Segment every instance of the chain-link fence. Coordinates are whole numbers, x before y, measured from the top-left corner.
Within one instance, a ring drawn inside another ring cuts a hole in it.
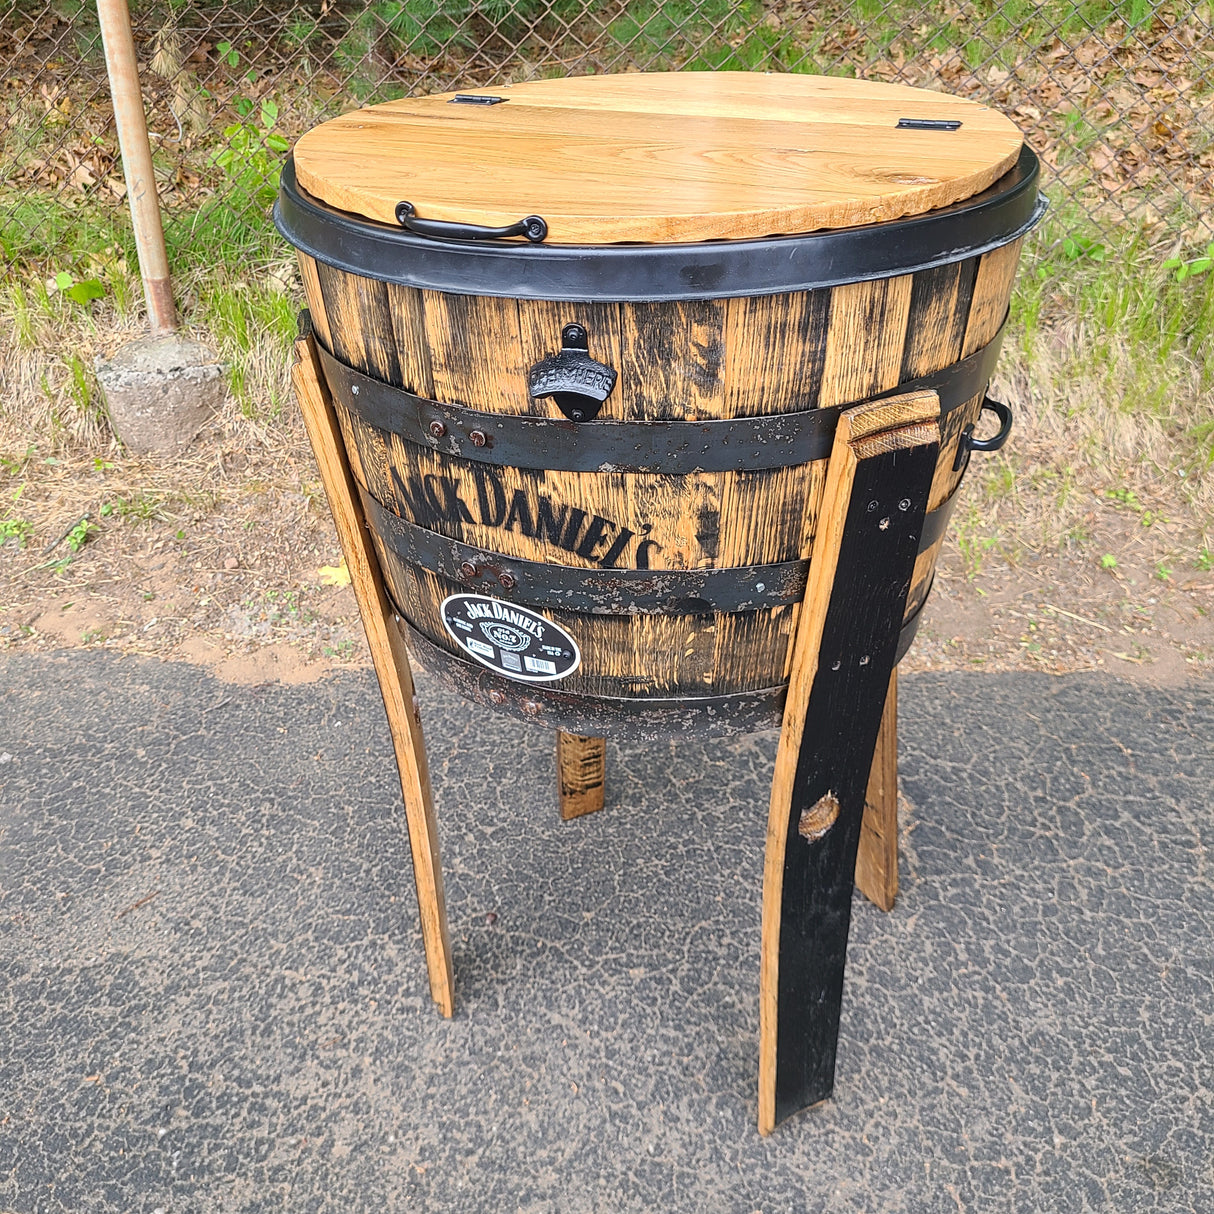
[[[287,142],[317,121],[366,102],[411,94],[563,74],[680,68],[826,72],[895,81],[953,92],[996,106],[1017,121],[1045,163],[1050,193],[1074,222],[1108,234],[1120,226],[1161,222],[1204,240],[1214,208],[1214,19],[1210,5],[1123,0],[982,0],[967,4],[896,0],[825,0],[821,3],[744,0],[369,0],[169,0],[134,6],[133,20],[168,238],[177,257],[213,257],[217,250],[269,247],[266,217]],[[123,183],[95,13],[83,0],[0,0],[0,61],[3,65],[3,146],[0,152],[0,238],[10,259],[47,260],[121,236]]]

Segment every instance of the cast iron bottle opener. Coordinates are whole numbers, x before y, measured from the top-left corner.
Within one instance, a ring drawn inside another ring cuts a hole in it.
[[[618,372],[588,355],[588,333],[584,326],[572,322],[562,328],[562,347],[558,354],[547,356],[531,368],[529,374],[529,391],[533,398],[552,397],[563,414],[572,421],[581,422],[593,419],[613,389]]]

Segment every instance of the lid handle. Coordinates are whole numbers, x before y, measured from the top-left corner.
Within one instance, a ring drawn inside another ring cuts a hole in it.
[[[448,221],[430,220],[418,218],[413,204],[403,200],[396,205],[395,214],[399,223],[409,231],[419,235],[443,239],[480,241],[523,236],[532,243],[542,242],[546,237],[548,229],[545,219],[537,215],[527,216],[514,224],[496,228]]]

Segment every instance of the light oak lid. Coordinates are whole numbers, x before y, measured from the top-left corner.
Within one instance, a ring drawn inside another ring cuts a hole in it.
[[[683,72],[575,77],[472,90],[472,95],[506,97],[499,105],[453,102],[454,93],[405,99],[358,110],[318,126],[298,140],[293,154],[300,187],[332,207],[396,226],[396,204],[408,200],[420,219],[500,227],[536,213],[548,223],[548,243],[683,242],[753,238],[883,222],[953,204],[984,190],[1013,166],[1023,143],[1019,129],[996,111],[960,98],[895,84],[793,74]],[[899,120],[958,122],[956,129],[903,129]]]

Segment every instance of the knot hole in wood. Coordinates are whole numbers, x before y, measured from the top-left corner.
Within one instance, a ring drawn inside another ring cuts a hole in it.
[[[828,792],[812,806],[802,811],[798,825],[798,833],[809,842],[814,842],[825,836],[838,818],[840,810],[839,802],[833,792]]]

